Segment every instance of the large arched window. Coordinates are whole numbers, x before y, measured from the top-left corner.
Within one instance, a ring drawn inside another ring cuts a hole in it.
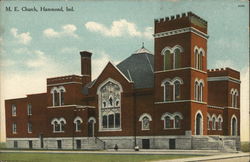
[[[145,113],[141,115],[139,119],[139,120],[141,123],[141,129],[144,130],[150,130],[150,121],[152,121],[152,118],[150,114]]]
[[[120,84],[112,79],[109,78],[108,80],[104,82],[99,86],[97,91],[99,98],[99,106],[100,112],[99,110],[100,116],[100,130],[117,130],[121,129],[121,96],[122,88]]]

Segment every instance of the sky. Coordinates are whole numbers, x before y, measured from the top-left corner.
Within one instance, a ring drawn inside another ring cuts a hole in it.
[[[86,0],[74,1],[6,1],[0,1],[1,10],[0,15],[0,105],[1,120],[0,129],[1,133],[0,140],[5,141],[4,113],[4,99],[24,97],[28,94],[46,92],[46,78],[67,75],[76,74],[80,75],[80,58],[79,51],[87,50],[93,52],[92,61],[92,74],[93,78],[97,77],[108,62],[111,61],[116,64],[128,57],[134,52],[141,47],[143,41],[145,47],[153,52],[154,50],[154,40],[152,36],[154,29],[154,19],[160,18],[192,11],[208,22],[208,68],[212,68],[231,67],[241,72],[241,139],[245,141],[249,140],[249,37],[249,8],[247,0],[163,0],[145,0],[137,1],[127,0],[117,1],[113,0],[95,1]],[[63,7],[64,12],[50,12],[40,11],[40,7],[53,8]],[[34,8],[39,11],[21,11],[22,7]],[[8,6],[13,10],[16,6],[20,11],[5,11]],[[66,7],[70,8],[73,7],[74,11],[66,11]]]

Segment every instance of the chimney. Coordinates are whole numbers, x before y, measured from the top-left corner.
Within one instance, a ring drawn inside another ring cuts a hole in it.
[[[81,58],[81,73],[83,77],[83,82],[85,82],[85,84],[91,81],[91,59],[92,53],[91,53],[87,51],[82,51],[80,52]]]

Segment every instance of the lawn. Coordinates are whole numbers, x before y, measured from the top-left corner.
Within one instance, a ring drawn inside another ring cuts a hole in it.
[[[193,157],[195,156],[181,155],[115,155],[95,154],[66,154],[60,153],[62,154],[56,153],[49,154],[47,153],[0,153],[0,161],[4,161],[27,162],[100,162],[98,161],[105,162],[139,162],[156,160],[171,159],[182,158]]]

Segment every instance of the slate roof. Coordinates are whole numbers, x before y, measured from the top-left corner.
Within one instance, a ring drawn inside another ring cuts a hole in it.
[[[154,57],[149,50],[143,47],[142,48],[138,50],[133,54],[129,57],[118,64],[117,67],[127,78],[129,80],[134,82],[134,87],[137,88],[153,88],[154,84],[154,61]]]
[[[134,86],[136,89],[143,88],[153,88],[154,84],[154,57],[152,53],[148,50],[143,47],[133,53],[130,57],[129,57],[121,62],[117,65],[116,66],[125,76],[130,81],[134,82]],[[84,94],[88,94],[88,89],[94,84],[96,80],[93,80],[93,81],[87,84],[83,87],[82,92]]]

